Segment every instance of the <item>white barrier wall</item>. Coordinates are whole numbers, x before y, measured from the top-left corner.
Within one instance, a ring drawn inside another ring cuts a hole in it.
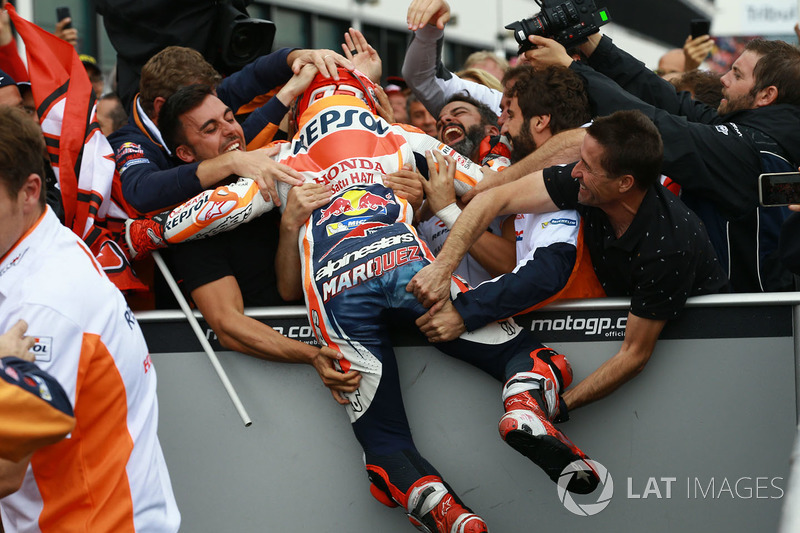
[[[494,533],[542,530],[641,531],[776,531],[788,485],[789,461],[797,423],[795,367],[791,304],[756,300],[743,306],[734,296],[703,297],[666,331],[644,373],[608,398],[577,411],[561,428],[610,474],[613,490],[606,506],[596,505],[601,491],[566,502],[572,509],[598,513],[582,517],[565,508],[554,485],[539,469],[500,440],[495,426],[502,413],[499,383],[471,367],[446,357],[408,334],[398,333],[398,358],[405,401],[417,445],[469,505],[486,520]],[[414,531],[401,511],[384,507],[370,497],[360,449],[349,428],[346,413],[331,398],[312,368],[264,362],[236,353],[220,352],[220,358],[254,422],[245,428],[199,347],[187,337],[187,326],[173,314],[145,313],[138,315],[150,344],[159,377],[160,435],[186,531],[380,532],[386,533]],[[615,329],[626,314],[623,301],[608,300],[566,305],[519,320],[535,329],[542,339],[569,356],[579,381],[617,351],[621,340]],[[301,309],[257,311],[271,324],[300,335],[307,326]]]

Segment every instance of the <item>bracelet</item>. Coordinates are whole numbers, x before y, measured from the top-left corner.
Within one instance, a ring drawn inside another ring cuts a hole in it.
[[[436,216],[444,222],[448,229],[452,229],[452,228],[462,211],[455,202],[453,202],[440,210],[436,212]]]

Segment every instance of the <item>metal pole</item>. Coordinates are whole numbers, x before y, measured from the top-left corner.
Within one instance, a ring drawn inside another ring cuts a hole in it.
[[[219,377],[224,387],[240,416],[245,426],[248,427],[252,425],[252,421],[246,411],[238,395],[232,385],[226,373],[220,363],[213,349],[206,338],[198,322],[185,299],[172,275],[158,251],[154,251],[153,257],[159,269],[164,276],[172,292],[179,304],[183,312]]]

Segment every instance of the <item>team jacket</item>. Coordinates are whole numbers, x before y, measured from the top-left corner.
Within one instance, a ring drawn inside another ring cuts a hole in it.
[[[740,292],[793,290],[792,277],[778,259],[777,247],[780,227],[786,213],[780,208],[761,208],[758,204],[757,182],[759,174],[767,172],[796,171],[800,157],[800,135],[796,126],[800,121],[800,107],[783,104],[735,112],[720,117],[715,109],[691,99],[688,93],[676,94],[670,84],[661,79],[633,57],[614,46],[608,37],[604,37],[586,65],[574,62],[571,67],[587,81],[587,90],[597,115],[606,115],[620,109],[638,109],[654,121],[664,140],[664,162],[662,172],[682,186],[682,200],[699,215],[705,224],[721,263],[727,270],[733,290]]]
[[[0,437],[0,458],[18,462],[38,448],[56,442],[66,436],[73,428],[75,424],[72,407],[63,389],[55,379],[32,363],[13,357],[2,357],[0,361]]]
[[[515,221],[517,264],[513,271],[485,282],[458,295],[453,303],[463,320],[468,331],[472,331],[492,322],[528,312],[560,298],[585,298],[606,296],[594,273],[588,249],[584,246],[580,215],[572,209],[540,214],[517,214]]]
[[[66,439],[34,452],[20,490],[0,501],[0,511],[7,532],[132,532],[173,533],[178,531],[180,518],[157,434],[158,410],[156,395],[156,374],[138,323],[120,293],[108,279],[89,249],[48,210],[0,261],[0,330],[5,331],[21,318],[29,324],[27,334],[36,337],[36,363],[60,382],[75,414],[75,427]]]
[[[114,151],[119,179],[115,189],[118,198],[123,198],[130,216],[161,211],[195,196],[203,190],[196,175],[196,170],[199,163],[185,164],[178,162],[168,150],[156,126],[142,110],[138,95],[134,101],[128,124],[108,137]],[[270,91],[277,86],[284,83],[293,75],[286,58],[292,49],[285,48],[268,55],[263,56],[240,71],[224,79],[217,89],[217,96],[235,111],[251,102],[254,98]],[[274,97],[265,105],[250,113],[243,125],[246,142],[262,142],[263,131],[274,132],[288,109]]]

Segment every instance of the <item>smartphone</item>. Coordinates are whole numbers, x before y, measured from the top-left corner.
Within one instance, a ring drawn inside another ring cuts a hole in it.
[[[71,18],[70,9],[68,6],[56,7],[56,21],[59,22],[66,18]],[[72,28],[72,24],[71,22],[63,28],[66,29]]]
[[[800,204],[800,172],[789,172],[785,173],[767,173],[759,175],[759,200],[761,205],[765,207],[782,206],[793,204]]]
[[[691,20],[690,27],[690,32],[692,39],[694,39],[700,36],[710,34],[710,27],[711,21],[707,19],[697,18]]]

